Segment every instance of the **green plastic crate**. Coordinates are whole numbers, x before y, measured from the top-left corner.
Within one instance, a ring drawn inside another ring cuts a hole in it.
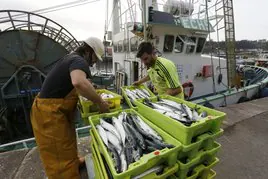
[[[93,152],[97,154],[95,155],[100,157],[95,157],[99,159],[95,161],[98,165],[99,170],[98,173],[100,177],[101,175],[101,179],[109,179],[108,175],[107,174],[106,169],[105,169],[103,161],[100,156],[101,155],[99,151],[97,149],[97,143],[93,133],[90,130],[90,134],[92,137],[92,151],[95,151]],[[164,179],[171,175],[173,175],[178,169],[178,164],[173,165],[175,166],[167,167],[165,168],[163,173],[162,175],[158,175],[155,173],[151,173],[141,178],[144,179],[153,179],[151,178],[158,179]],[[127,178],[129,178],[128,176]]]
[[[81,113],[87,114],[88,113],[90,115],[94,115],[97,111],[97,114],[99,110],[99,106],[91,101],[90,100],[86,101],[83,100],[81,96],[79,96],[78,104],[78,108],[79,108]],[[104,99],[104,100],[109,102],[110,108],[111,110],[115,110],[120,108],[120,107],[122,96],[119,95],[108,90],[104,89],[98,89],[95,91],[99,94],[103,93],[110,94],[114,96],[113,98]]]
[[[192,175],[186,178],[187,179],[207,179],[211,177],[210,175],[211,173],[211,168],[215,166],[219,161],[218,157],[217,159],[216,157],[213,162],[208,166],[202,165],[204,164],[197,166],[197,167],[193,169],[193,171]]]
[[[96,112],[92,113],[80,113],[81,117],[86,125],[89,125],[88,117],[96,115],[97,115],[101,114],[99,112]],[[107,113],[115,112],[119,110],[123,110],[122,109],[121,105],[119,108],[113,109],[109,109],[111,110]]]
[[[104,157],[107,162],[112,174],[115,179],[129,179],[142,173],[153,167],[158,165],[163,164],[167,166],[167,170],[163,174],[159,176],[155,176],[154,178],[165,178],[169,175],[174,174],[171,172],[176,172],[179,166],[176,166],[178,154],[181,149],[181,143],[153,124],[143,117],[133,109],[127,109],[125,110],[117,111],[117,112],[98,115],[93,116],[89,117],[89,121],[92,128],[92,133],[96,140],[98,147],[99,151]],[[113,162],[107,150],[105,145],[101,139],[94,125],[98,125],[100,121],[99,121],[101,117],[107,117],[116,116],[123,111],[129,113],[133,113],[137,115],[146,123],[162,136],[164,141],[175,146],[174,148],[170,149],[167,148],[160,150],[158,155],[155,155],[155,152],[150,153],[145,155],[137,162],[133,163],[129,166],[128,170],[122,173],[116,173]],[[156,175],[155,173],[151,175]]]
[[[177,173],[176,171],[176,176],[180,179],[184,179],[191,176],[193,175],[191,175],[189,176],[189,172],[193,171],[197,166],[202,165],[213,167],[217,162],[218,164],[218,158],[217,160],[216,155],[221,147],[220,143],[214,142],[214,148],[208,151],[203,151],[198,154],[197,157],[189,161],[182,161],[180,160],[178,161],[179,165],[179,169]]]
[[[213,148],[215,139],[221,136],[222,135],[224,130],[222,128],[221,130],[215,133],[205,133],[200,135],[196,137],[196,141],[195,142],[191,144],[186,146],[187,145],[182,145],[182,149],[178,156],[178,159],[192,159],[201,151],[207,151],[212,149]]]
[[[137,111],[153,123],[162,129],[166,131],[172,136],[178,140],[184,145],[188,145],[191,144],[193,139],[199,135],[206,132],[210,132],[214,133],[219,131],[222,121],[225,119],[226,115],[225,113],[212,109],[203,106],[174,97],[166,95],[160,95],[160,98],[164,99],[168,99],[176,102],[183,103],[187,105],[192,108],[197,107],[201,108],[197,111],[206,111],[208,115],[206,118],[194,123],[190,126],[186,126],[183,124],[169,117],[154,110],[143,103],[144,99],[140,99],[133,102],[137,105],[138,109]],[[156,97],[150,99],[154,102],[158,101]]]
[[[135,89],[145,89],[150,93],[151,97],[155,97],[155,94],[144,85],[140,85],[138,86],[125,86],[121,87],[122,94],[129,107],[132,108],[136,109],[138,107],[134,107],[129,98],[127,95],[125,90],[128,89],[132,90]]]

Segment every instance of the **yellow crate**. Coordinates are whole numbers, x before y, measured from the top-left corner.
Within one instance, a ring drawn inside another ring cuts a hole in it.
[[[93,103],[93,102],[89,100],[85,101],[82,96],[79,96],[78,106],[80,110],[80,112],[85,114],[90,113],[95,113],[99,111],[99,107],[98,105]],[[121,96],[117,94],[112,92],[105,89],[100,89],[96,90],[98,94],[104,93],[113,95],[115,97],[111,98],[105,99],[104,100],[109,102],[110,108],[111,109],[115,109],[120,108],[120,107],[122,96]]]

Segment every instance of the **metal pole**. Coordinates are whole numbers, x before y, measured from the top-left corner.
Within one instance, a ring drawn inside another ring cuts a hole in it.
[[[212,85],[213,89],[213,93],[216,94],[215,82],[214,71],[214,66],[213,59],[212,50],[211,53],[211,59],[212,73],[213,87]],[[206,5],[205,3],[206,8],[206,12],[207,24],[209,36],[209,42],[211,38],[210,33],[210,26],[208,14],[208,0],[206,0]],[[210,43],[211,51],[213,48],[211,42]]]
[[[146,4],[146,0],[142,0],[142,10],[143,24],[143,29],[144,37],[144,41],[147,41],[147,33],[146,28],[147,22],[146,15],[147,9]]]

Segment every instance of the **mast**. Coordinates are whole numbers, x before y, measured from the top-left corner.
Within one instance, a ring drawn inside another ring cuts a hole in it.
[[[113,7],[112,11],[113,21],[112,29],[113,29],[112,31],[113,35],[114,35],[120,32],[120,28],[119,15],[119,8],[120,8],[119,4],[119,0],[113,0]]]

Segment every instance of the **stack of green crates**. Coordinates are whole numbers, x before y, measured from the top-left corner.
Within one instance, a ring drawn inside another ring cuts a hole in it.
[[[92,101],[88,100],[86,101],[82,99],[82,96],[79,96],[78,105],[77,105],[80,112],[82,119],[86,122],[84,123],[88,124],[88,120],[87,120],[89,116],[91,116],[95,115],[99,113],[99,109],[98,105],[93,103]],[[108,90],[104,89],[98,89],[95,91],[99,94],[104,93],[113,95],[115,97],[106,99],[104,100],[109,103],[110,107],[110,112],[113,112],[122,109],[121,104],[121,102],[122,96],[119,95]]]
[[[222,135],[224,131],[220,128],[222,122],[225,118],[226,114],[222,112],[199,105],[186,101],[182,100],[178,98],[166,95],[160,96],[160,98],[164,99],[168,99],[179,103],[183,103],[192,108],[199,108],[198,112],[203,111],[207,111],[208,117],[190,125],[192,126],[187,126],[165,115],[158,112],[143,104],[143,99],[137,100],[134,102],[137,107],[137,111],[147,119],[151,121],[151,122],[165,131],[180,142],[182,143],[182,149],[179,153],[177,159],[179,165],[179,169],[173,177],[181,179],[210,178],[214,178],[216,174],[211,168],[215,166],[219,161],[219,160],[216,156],[218,152],[221,147],[221,145],[214,140]],[[157,98],[156,97],[149,99],[153,102],[157,102]]]
[[[178,155],[181,151],[182,147],[181,143],[168,134],[158,127],[142,116],[136,111],[132,109],[128,109],[124,110],[120,110],[115,112],[103,114],[95,115],[88,118],[89,122],[91,126],[90,132],[92,143],[91,141],[91,146],[94,159],[94,163],[96,164],[97,174],[101,179],[106,179],[110,178],[119,179],[129,179],[141,174],[154,167],[161,165],[165,166],[163,171],[160,175],[155,172],[150,173],[142,177],[142,179],[152,179],[150,178],[158,179],[164,179],[176,174],[178,170],[179,165],[177,161]],[[122,111],[138,115],[141,119],[157,132],[164,140],[166,142],[173,145],[174,147],[169,149],[167,148],[154,152],[144,155],[137,161],[129,165],[128,169],[124,172],[120,173],[117,173],[114,166],[114,162],[110,154],[97,131],[95,126],[99,124],[101,118],[105,117],[109,117],[118,116]]]

